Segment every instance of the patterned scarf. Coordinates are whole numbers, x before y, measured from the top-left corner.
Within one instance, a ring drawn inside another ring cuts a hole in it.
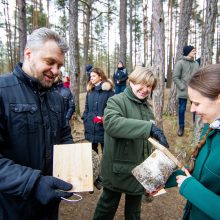
[[[213,129],[220,129],[220,116],[212,122],[209,127]]]

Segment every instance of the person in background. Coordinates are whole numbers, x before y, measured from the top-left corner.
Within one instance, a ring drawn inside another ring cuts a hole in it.
[[[146,190],[142,186],[131,173],[132,169],[144,161],[151,154],[151,148],[149,143],[147,140],[150,136],[156,139],[163,145],[168,147],[167,141],[161,129],[160,129],[153,123],[154,117],[150,105],[147,100],[149,96],[156,87],[157,81],[151,69],[146,67],[137,67],[129,76],[129,82],[130,86],[126,88],[124,92],[109,98],[107,105],[104,112],[104,127],[105,131],[104,140],[105,145],[101,163],[101,173],[103,180],[103,191],[97,204],[93,218],[94,220],[113,219],[118,207],[122,193],[125,193],[125,219],[134,219],[139,220],[141,215],[141,207],[142,197]]]
[[[69,74],[65,71],[65,67],[62,66],[60,69],[60,71],[62,74],[62,80],[64,87],[68,88],[69,90],[70,88],[70,79]]]
[[[64,77],[64,82],[63,83],[64,87],[68,88],[69,90],[70,86],[70,78],[71,77],[68,76]]]
[[[173,78],[174,83],[175,83],[177,88],[178,108],[178,120],[179,128],[177,134],[179,136],[183,136],[184,132],[185,118],[185,114],[188,96],[187,92],[187,88],[188,82],[194,73],[198,70],[199,66],[198,61],[197,63],[194,59],[196,52],[195,48],[193,46],[189,45],[190,46],[184,46],[183,51],[183,57],[179,60],[177,62],[174,67]]]
[[[110,97],[114,95],[112,82],[108,80],[105,74],[102,69],[96,67],[92,69],[90,76],[90,80],[87,85],[87,93],[84,113],[83,114],[83,119],[85,135],[85,139],[92,143],[92,149],[98,154],[98,144],[100,143],[103,151],[104,143],[104,137],[103,118],[104,110],[106,106],[107,102]],[[101,189],[101,183],[102,181],[100,176],[93,182],[97,189]]]
[[[60,70],[60,72],[56,79],[55,80],[54,85],[55,83],[55,89],[64,99],[65,114],[67,123],[71,120],[75,113],[75,103],[74,98],[70,89],[64,86],[64,84],[62,80],[62,73]]]
[[[92,64],[87,64],[86,66],[86,70],[88,81],[89,83],[90,79],[90,75],[93,67]]]
[[[128,74],[126,69],[122,61],[119,61],[117,65],[117,67],[114,73],[113,78],[115,86],[115,94],[118,94],[124,91],[126,87],[126,82],[128,78]]]
[[[63,98],[56,93],[52,88],[55,78],[58,76],[60,67],[64,64],[64,56],[68,49],[67,45],[61,37],[55,32],[47,28],[39,28],[32,32],[28,39],[27,43],[24,50],[24,63],[18,63],[12,73],[1,75],[0,80],[0,219],[33,220],[49,219],[52,220],[58,219],[58,210],[61,197],[69,197],[73,193],[65,191],[71,190],[72,185],[52,176],[53,156],[53,145],[58,144],[69,144],[73,143],[70,127],[65,122],[65,114],[63,102]]]
[[[191,155],[191,163],[189,167],[189,170],[185,169],[185,173],[180,174],[180,170],[174,172],[172,176],[168,180],[166,186],[178,185],[180,194],[184,196],[187,200],[187,203],[184,210],[183,220],[195,219],[204,220],[219,219],[220,213],[219,205],[220,203],[220,165],[219,161],[220,149],[220,79],[220,64],[211,64],[213,65],[208,65],[202,68],[195,73],[189,82],[188,87],[188,92],[191,103],[191,112],[196,112],[197,114],[205,125],[200,140],[197,144]]]

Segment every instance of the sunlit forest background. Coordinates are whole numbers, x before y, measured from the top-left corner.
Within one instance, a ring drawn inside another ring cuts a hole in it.
[[[182,48],[186,45],[194,45],[197,51],[196,58],[201,58],[201,67],[210,63],[218,63],[220,55],[220,25],[219,8],[220,2],[215,0],[106,0],[1,0],[0,19],[1,38],[0,41],[0,74],[11,71],[18,62],[23,60],[23,51],[29,34],[35,29],[41,27],[48,27],[56,31],[65,38],[69,45],[70,50],[66,56],[65,65],[66,72],[70,75],[71,81],[71,89],[75,96],[77,110],[79,114],[79,94],[86,91],[86,84],[87,80],[86,69],[88,63],[102,68],[111,79],[118,61],[123,60],[129,73],[138,65],[153,66],[156,74],[159,80],[159,84],[153,96],[153,105],[156,118],[157,124],[162,127],[162,115],[164,111],[169,115],[175,114],[177,106],[176,99],[176,89],[172,81],[172,72],[174,64],[182,55]],[[164,89],[169,87],[170,91],[169,99],[167,106],[164,106]]]

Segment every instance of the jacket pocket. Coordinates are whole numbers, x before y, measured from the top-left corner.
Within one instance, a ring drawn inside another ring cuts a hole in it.
[[[131,171],[135,166],[136,165],[124,164],[118,163],[114,163],[113,166],[113,172],[116,173],[121,174],[125,174],[132,175]]]
[[[55,133],[59,130],[57,129],[64,126],[61,125],[66,123],[65,117],[61,117],[64,116],[62,113],[61,109],[59,105],[49,105],[50,115],[50,121],[52,129],[52,132]]]
[[[38,108],[36,104],[20,104],[16,103],[18,104],[10,104],[10,113],[11,117],[10,120],[12,121],[14,132],[19,133],[35,133],[38,127],[39,119],[37,116],[37,114]]]
[[[123,191],[121,192],[125,192],[133,194],[140,194],[143,192],[143,188],[141,185],[135,178],[132,174],[131,171],[135,166],[134,164],[125,164],[117,163],[117,162],[113,164],[113,176],[112,181],[113,187],[119,189]]]

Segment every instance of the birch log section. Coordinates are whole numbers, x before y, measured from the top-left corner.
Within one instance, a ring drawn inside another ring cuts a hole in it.
[[[161,151],[167,156],[181,169],[183,168],[183,166],[177,159],[168,149],[152,138],[148,138],[148,140],[151,144],[152,143],[153,146]]]

